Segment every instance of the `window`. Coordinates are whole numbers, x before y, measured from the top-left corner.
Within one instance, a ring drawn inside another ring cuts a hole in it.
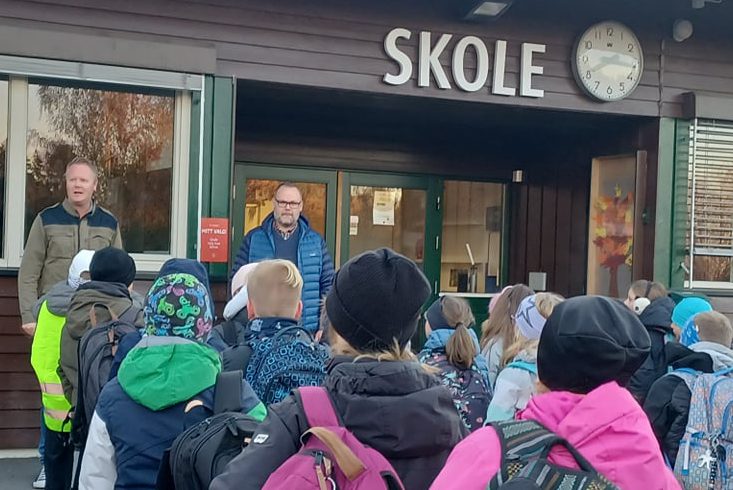
[[[29,59],[0,55],[0,239],[0,267],[19,267],[27,234],[37,213],[46,207],[60,202],[65,196],[64,170],[66,165],[74,156],[82,156],[95,161],[101,171],[96,200],[116,215],[119,220],[124,244],[135,260],[139,271],[155,273],[167,258],[185,256],[188,213],[189,156],[192,98],[193,93],[203,90],[203,77],[185,74],[49,60]],[[5,77],[3,70],[13,74]]]
[[[457,181],[446,181],[444,185],[444,197],[443,236],[440,283],[442,292],[464,292],[487,293],[496,292],[500,281],[501,270],[503,215],[503,184]]]
[[[733,269],[730,264],[733,257],[733,122],[708,120],[700,121],[696,120],[690,127],[689,164],[687,247],[689,254],[686,262],[691,280],[686,283],[688,287],[733,287]]]
[[[171,226],[175,93],[152,94],[30,83],[28,89],[27,164],[25,220],[26,237],[34,218],[41,210],[65,199],[65,164],[78,155],[98,163],[99,181],[96,196],[97,203],[109,210],[118,218],[126,251],[133,253],[156,253],[169,254],[171,250]]]

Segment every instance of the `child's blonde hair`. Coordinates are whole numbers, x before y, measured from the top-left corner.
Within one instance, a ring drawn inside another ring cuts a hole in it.
[[[521,351],[536,352],[539,343],[539,339],[529,339],[520,333],[518,329],[515,329],[515,340],[508,348],[504,349],[500,365],[502,368],[511,362]],[[563,296],[554,293],[544,292],[535,294],[535,305],[539,313],[546,319],[551,315],[554,308],[564,300]]]
[[[258,317],[294,317],[300,300],[303,283],[302,277],[296,266],[289,260],[276,259],[260,262],[249,275],[247,286],[248,295]]]

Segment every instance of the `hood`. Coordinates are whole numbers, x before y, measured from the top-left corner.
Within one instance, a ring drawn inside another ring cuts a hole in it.
[[[670,297],[666,296],[654,300],[647,306],[639,316],[640,321],[648,328],[659,328],[667,332],[672,332],[671,326],[672,320],[672,313],[675,307],[674,301]]]
[[[446,344],[455,332],[455,329],[442,328],[444,329],[437,329],[432,331],[423,348],[423,351],[445,350]],[[480,349],[478,339],[473,329],[468,329],[469,334],[471,337],[476,348],[476,355],[479,355]]]
[[[713,370],[716,371],[728,368],[733,367],[733,350],[729,349],[722,345],[712,342],[703,341],[691,345],[690,349],[698,353],[703,353],[708,355],[711,357],[713,364]]]
[[[178,337],[164,337],[146,336],[128,354],[121,365],[118,374],[118,379],[121,387],[133,400],[151,410],[158,411],[188,400],[216,383],[216,376],[222,369],[218,354],[208,346]]]
[[[212,298],[210,283],[208,274],[203,264],[197,260],[189,259],[173,258],[166,261],[162,266],[157,276],[159,278],[169,274],[180,273],[190,274],[200,281],[206,288],[211,298]]]
[[[272,233],[274,222],[274,213],[270,213],[263,221],[261,227],[264,232],[269,236],[272,237]],[[298,220],[299,231],[299,235],[302,239],[303,236],[310,228],[309,222],[307,218],[301,214]]]
[[[697,352],[681,344],[675,342],[671,342],[664,345],[666,359],[669,365],[674,369],[680,369],[684,368],[709,373],[713,371],[713,364],[711,356],[703,352]]]
[[[651,482],[667,473],[647,416],[631,394],[614,382],[609,382],[584,395],[558,391],[539,395],[531,399],[526,409],[518,414],[518,419],[534,419],[567,440],[593,464],[597,470],[609,478],[622,488],[642,488],[628,484],[632,482]],[[553,453],[554,462],[562,466],[574,466],[570,454],[556,449]],[[672,488],[667,486],[654,488]]]
[[[92,306],[96,304],[108,305],[119,317],[130,305],[132,300],[128,289],[124,284],[92,281],[80,286],[72,297],[67,315],[67,319],[65,327],[71,337],[79,340],[86,331],[89,324],[89,313]]]
[[[56,284],[42,297],[37,301],[35,318],[38,318],[38,312],[44,300],[48,309],[51,313],[57,316],[66,317],[72,298],[77,290],[71,286],[65,281]]]
[[[335,358],[330,365],[325,385],[332,394],[343,418],[364,443],[374,448],[388,458],[414,458],[437,454],[449,450],[464,437],[464,426],[456,410],[449,391],[445,389],[437,378],[427,373],[417,361],[381,361],[364,360],[353,362],[344,362],[346,358]],[[432,427],[429,432],[423,427]]]
[[[141,310],[143,309],[145,300],[145,297],[136,291],[132,290],[130,294],[133,306],[134,307]]]
[[[226,320],[230,320],[233,318],[246,308],[248,303],[248,293],[246,287],[242,287],[233,298],[228,301],[225,307],[223,315]],[[247,320],[245,319],[244,323],[246,324]]]

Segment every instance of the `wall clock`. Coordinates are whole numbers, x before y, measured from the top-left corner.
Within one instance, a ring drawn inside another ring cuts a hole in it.
[[[639,84],[643,70],[643,56],[641,44],[633,32],[627,27],[617,22],[605,21],[596,24],[587,29],[576,42],[573,60],[573,71],[577,81],[586,93],[597,100],[608,102],[621,100],[631,94]]]

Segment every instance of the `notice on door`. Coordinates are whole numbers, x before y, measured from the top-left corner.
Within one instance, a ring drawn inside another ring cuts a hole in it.
[[[394,226],[395,222],[395,200],[396,194],[394,190],[374,190],[373,207],[373,225]]]
[[[351,217],[350,215],[350,236],[354,236],[358,235],[359,216],[352,215]]]
[[[200,258],[201,262],[218,263],[224,263],[228,262],[229,226],[229,220],[226,218],[202,218],[201,223],[201,249]]]

